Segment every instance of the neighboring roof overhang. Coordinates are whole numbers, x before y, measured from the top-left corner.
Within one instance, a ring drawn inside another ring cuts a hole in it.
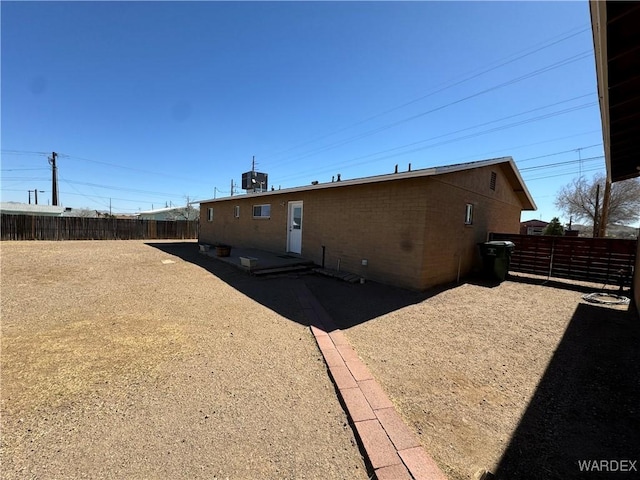
[[[633,178],[640,175],[640,2],[624,2],[598,1],[590,0],[590,8],[596,67],[607,175],[612,182]]]
[[[447,174],[495,165],[501,165],[504,173],[522,204],[522,210],[536,210],[537,208],[512,158],[507,156],[499,158],[445,166],[388,174],[318,184],[250,194],[240,196],[240,198],[259,197],[333,188],[342,188],[350,186],[401,180]],[[234,197],[222,197],[224,198],[201,200],[196,203],[205,203],[222,202],[234,199]]]
[[[139,215],[144,214],[148,215],[152,214],[165,213],[175,211],[181,211],[185,210],[189,207],[187,206],[183,206],[179,207],[168,207],[157,209],[146,211],[137,212],[135,215]],[[190,202],[189,205],[196,203],[200,203],[198,202]]]
[[[65,210],[65,206],[57,206],[41,205],[6,202],[0,203],[0,210],[2,213],[23,214],[29,214],[33,215],[37,214],[48,215],[62,215]]]

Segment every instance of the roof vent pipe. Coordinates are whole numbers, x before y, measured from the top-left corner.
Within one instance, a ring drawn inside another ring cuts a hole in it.
[[[339,172],[337,175],[337,180],[338,182],[341,181],[341,175]]]
[[[332,181],[331,179],[332,183],[335,181],[335,176],[332,176]]]
[[[408,171],[411,172],[411,163],[409,163],[408,166]]]
[[[396,173],[397,175],[398,171],[398,164],[395,165],[395,169],[394,173]]]

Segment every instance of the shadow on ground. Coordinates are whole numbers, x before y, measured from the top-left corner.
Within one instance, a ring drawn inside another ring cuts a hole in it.
[[[640,470],[640,321],[633,310],[624,311],[580,303],[577,308],[553,357],[495,472],[496,479],[560,479],[639,478]],[[593,461],[598,460],[598,470],[588,472],[580,470],[580,462]],[[635,472],[629,463],[620,460],[635,462]],[[602,461],[617,461],[605,465]],[[605,466],[608,471],[599,471]]]
[[[558,289],[569,290],[584,293],[590,293],[602,291],[606,291],[610,293],[614,293],[625,296],[630,296],[629,288],[624,288],[621,292],[618,286],[609,284],[589,284],[585,282],[581,283],[571,281],[559,278],[546,278],[538,276],[529,276],[525,274],[518,273],[508,275],[508,280],[513,282],[552,287]]]
[[[625,311],[580,303],[507,448],[495,471],[495,477],[500,480],[527,479],[561,479],[638,478],[640,469],[640,322],[633,308]],[[253,277],[235,267],[199,253],[194,242],[146,243],[150,246],[199,266],[247,296],[287,318],[306,326],[310,323],[303,313],[295,292],[295,286],[304,283],[334,320],[338,328],[349,328],[385,314],[423,301],[455,286],[450,284],[424,292],[415,292],[371,282],[361,285],[313,275],[284,275],[268,278]],[[580,461],[617,460],[619,469],[621,460],[636,462],[632,472],[580,472]],[[553,287],[592,292],[593,288],[553,281],[545,284]],[[466,281],[490,288],[498,284],[475,278]],[[509,277],[511,281],[541,284],[539,279]]]
[[[441,287],[425,292],[415,292],[371,282],[363,284],[352,284],[335,279],[309,274],[284,274],[267,277],[257,277],[248,275],[245,271],[211,257],[198,253],[198,245],[192,242],[165,242],[161,243],[147,242],[147,245],[201,267],[242,293],[279,314],[302,325],[309,326],[309,321],[302,312],[294,288],[297,283],[304,282],[332,318],[338,328],[348,328],[396,310],[422,301],[452,287],[452,285]]]

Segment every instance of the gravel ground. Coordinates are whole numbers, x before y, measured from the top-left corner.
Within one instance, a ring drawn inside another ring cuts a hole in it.
[[[628,459],[640,463],[640,329],[637,316],[625,306],[596,306],[582,301],[583,293],[595,290],[593,285],[551,282],[541,286],[543,279],[520,276],[496,286],[480,282],[463,284],[419,294],[370,283],[363,285],[328,284],[320,279],[308,278],[308,286],[333,317],[339,321],[348,339],[391,398],[408,425],[417,433],[423,445],[450,479],[472,479],[484,468],[502,479],[612,478],[610,473],[595,477],[579,472],[579,459]],[[619,472],[620,478],[632,478],[625,472]]]
[[[301,320],[301,312],[284,279],[258,280],[212,260],[225,282],[188,258],[198,258],[196,243],[182,243],[178,250],[170,242],[115,241],[1,242],[2,353],[1,357],[2,475],[4,479],[47,478],[208,478],[326,478],[367,479],[366,469],[313,338]]]
[[[492,471],[500,479],[634,478],[626,473],[580,474],[578,460],[640,459],[640,322],[629,308],[586,304],[581,296],[595,286],[517,276],[497,286],[474,282],[417,293],[372,283],[354,285],[316,276],[256,278],[198,253],[194,242],[101,241],[97,242],[3,242],[0,249],[2,272],[2,478],[327,478],[364,479],[368,475],[346,418],[290,286],[303,280],[342,329],[429,453],[452,480],[472,479],[482,468]]]

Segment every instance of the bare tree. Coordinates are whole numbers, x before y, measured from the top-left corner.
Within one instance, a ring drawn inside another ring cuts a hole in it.
[[[585,221],[595,226],[602,217],[603,198],[606,179],[603,174],[596,174],[591,181],[582,176],[574,179],[571,183],[565,186],[558,192],[555,202],[555,206],[576,221]],[[640,179],[637,178],[614,183],[611,188],[607,225],[623,225],[635,222],[640,216]]]
[[[167,220],[173,220],[171,221],[180,220],[188,220],[192,221],[199,218],[199,209],[195,208],[189,204],[185,207],[177,208],[174,211],[167,213]]]
[[[180,218],[178,219],[184,220],[188,220],[190,221],[199,219],[199,209],[193,207],[190,200],[190,196],[186,195],[186,206],[180,213]]]
[[[85,207],[86,208],[78,209],[74,212],[76,217],[83,217],[88,218],[97,217],[98,215],[97,211],[89,208]]]

